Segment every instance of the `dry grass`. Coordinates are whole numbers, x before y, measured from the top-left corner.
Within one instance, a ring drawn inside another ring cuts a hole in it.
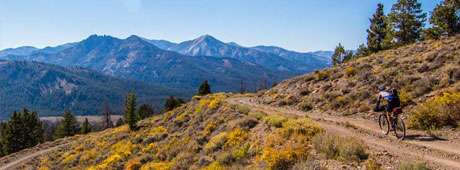
[[[333,135],[327,134],[322,134],[314,137],[313,140],[313,145],[316,151],[325,155],[329,159],[333,159],[352,162],[352,161],[359,162],[368,159],[368,154],[366,153],[366,149],[362,143],[352,138],[344,138]]]

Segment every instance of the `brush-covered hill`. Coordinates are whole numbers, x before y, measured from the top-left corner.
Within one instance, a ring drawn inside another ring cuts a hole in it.
[[[438,100],[439,107],[449,107],[454,105],[458,108],[460,104],[459,94],[460,88],[460,36],[437,40],[431,40],[377,53],[367,57],[359,58],[341,65],[301,76],[282,82],[262,95],[264,103],[276,106],[293,106],[305,111],[313,110],[328,111],[334,114],[367,116],[375,115],[370,112],[375,106],[377,98],[377,88],[382,85],[388,88],[395,88],[399,90],[402,103],[405,107],[405,111],[409,113],[420,111],[422,105]],[[458,112],[451,115],[452,119],[459,120],[459,110],[455,110]],[[443,96],[446,101],[442,104]]]
[[[192,101],[170,112],[146,119],[138,123],[140,130],[131,132],[126,125],[104,131],[66,139],[71,143],[23,164],[22,168],[30,167],[48,169],[162,169],[279,169],[298,168],[343,167],[354,168],[364,166],[364,161],[368,156],[366,149],[359,141],[349,138],[345,139],[332,136],[323,135],[324,131],[318,124],[306,117],[277,114],[269,114],[242,106],[229,103],[227,99],[230,95],[221,93],[202,97],[194,97]],[[337,150],[343,153],[333,156],[340,160],[347,160],[343,162],[325,159],[318,155],[317,149],[325,142],[331,144],[338,141],[346,141],[338,145]]]

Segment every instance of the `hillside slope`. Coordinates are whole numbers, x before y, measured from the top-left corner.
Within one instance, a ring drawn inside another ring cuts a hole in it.
[[[377,53],[367,57],[357,59],[330,69],[323,70],[301,76],[281,82],[275,87],[267,91],[261,96],[264,103],[276,106],[293,106],[304,111],[315,110],[325,111],[341,115],[348,115],[373,116],[372,112],[369,112],[375,105],[377,97],[377,87],[382,86],[399,89],[400,96],[406,111],[410,111],[415,106],[422,103],[432,96],[439,96],[441,92],[452,91],[460,91],[460,36],[437,40],[426,41],[402,47]]]
[[[159,86],[149,85],[139,82],[115,78],[82,68],[65,68],[58,66],[34,62],[0,60],[0,99],[0,118],[5,119],[14,111],[18,111],[24,107],[38,112],[41,116],[60,115],[66,109],[68,109],[76,114],[97,114],[102,111],[104,102],[107,102],[114,111],[121,113],[125,95],[132,90],[137,93],[140,103],[156,104],[159,108],[164,100],[170,95],[182,96],[182,93],[174,90]]]

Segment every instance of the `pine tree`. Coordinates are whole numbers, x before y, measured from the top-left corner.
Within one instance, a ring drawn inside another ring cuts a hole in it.
[[[2,125],[2,137],[0,141],[2,148],[2,154],[8,154],[27,148],[31,147],[43,142],[43,133],[44,133],[43,129],[42,124],[36,112],[31,112],[25,109],[21,112],[15,112],[11,115],[10,120],[6,123]]]
[[[422,11],[421,4],[416,0],[398,0],[396,4],[394,4],[390,13],[389,16],[391,22],[391,26],[394,32],[394,37],[398,45],[402,45],[412,43],[421,40],[421,34],[426,20],[427,14]]]
[[[460,11],[460,1],[458,0],[445,0],[439,4],[435,7],[433,11],[430,19],[430,23],[433,25],[433,29],[431,33],[435,33],[440,32],[437,34],[442,34],[451,36],[456,34],[460,32],[460,17],[457,15]]]
[[[118,126],[116,127],[121,126],[125,123],[124,122],[122,118],[121,118],[120,118],[116,121],[116,125],[114,126]]]
[[[4,153],[4,148],[6,143],[5,138],[7,127],[7,123],[3,122],[0,122],[0,156],[3,156],[9,154],[5,152]]]
[[[342,63],[344,58],[346,54],[346,50],[345,49],[341,44],[340,42],[339,45],[335,48],[334,53],[332,56],[332,61],[333,65],[337,65]]]
[[[81,132],[79,133],[83,134],[86,134],[90,132],[91,132],[91,125],[86,117],[85,120],[83,124],[82,125]]]
[[[153,115],[154,115],[154,111],[153,107],[147,104],[143,104],[139,107],[138,111],[138,115],[140,120],[144,119]]]
[[[200,85],[197,95],[202,96],[209,94],[211,94],[211,89],[209,84],[207,80],[206,80]]]
[[[246,88],[243,80],[241,80],[240,83],[240,94],[244,94],[246,92]]]
[[[167,99],[166,99],[164,108],[166,112],[167,111],[170,111],[180,106],[184,103],[185,103],[182,99],[178,98],[173,97],[175,96],[171,96]]]
[[[137,125],[136,125],[138,118],[138,117],[136,114],[136,97],[134,93],[129,93],[126,99],[125,110],[124,119],[129,126],[130,130],[137,130]]]
[[[349,61],[353,59],[354,57],[353,52],[348,50],[349,51],[345,51],[345,55],[344,55],[342,63],[343,62],[344,63]]]
[[[369,29],[367,31],[368,34],[367,39],[367,44],[369,51],[374,53],[384,49],[384,43],[387,33],[387,28],[386,17],[384,13],[384,8],[383,4],[379,3],[376,12],[375,12],[370,20],[371,24]]]
[[[356,51],[356,52],[353,57],[356,58],[363,57],[369,55],[370,53],[369,49],[365,46],[367,45],[361,44]]]
[[[61,138],[69,136],[72,136],[78,133],[79,129],[79,125],[75,117],[70,111],[66,110],[65,112],[64,110],[63,118],[58,124],[55,133],[55,138]]]
[[[102,114],[102,125],[103,129],[111,128],[113,127],[113,123],[111,117],[112,113],[110,108],[107,102],[105,102],[104,106],[104,110]]]

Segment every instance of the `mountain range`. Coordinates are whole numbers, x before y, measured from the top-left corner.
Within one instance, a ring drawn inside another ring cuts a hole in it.
[[[67,109],[77,114],[93,115],[101,113],[106,102],[114,112],[121,113],[125,95],[131,91],[137,94],[139,103],[145,103],[159,105],[170,95],[174,95],[184,97],[182,92],[167,88],[141,82],[121,79],[105,75],[97,72],[82,68],[74,67],[64,67],[48,64],[26,61],[12,61],[0,60],[0,87],[0,119],[8,118],[10,113],[14,111],[18,111],[24,107],[33,110],[39,111],[39,114],[43,116],[58,115]]]
[[[92,35],[79,42],[68,43],[54,47],[38,48],[27,46],[0,51],[0,59],[15,61],[34,61],[30,65],[42,63],[51,64],[53,68],[59,66],[60,70],[68,68],[64,72],[71,72],[78,76],[74,71],[75,67],[89,71],[102,73],[100,77],[104,76],[115,77],[122,81],[133,81],[142,82],[155,87],[150,94],[158,94],[155,89],[166,87],[161,96],[152,96],[158,99],[166,95],[191,96],[203,80],[209,80],[213,91],[239,91],[242,85],[246,90],[252,91],[261,86],[267,86],[291,77],[330,66],[330,52],[321,52],[303,53],[286,50],[280,47],[268,46],[244,47],[235,43],[225,43],[209,35],[201,36],[193,40],[176,43],[164,40],[152,40],[133,35],[125,39],[121,39],[110,36]],[[24,82],[29,82],[25,77],[17,76],[5,78],[13,81]],[[34,106],[34,102],[22,102],[21,104]],[[27,64],[16,64],[16,69]],[[40,94],[37,90],[30,94]],[[8,94],[2,94],[6,97],[13,97]],[[91,112],[83,109],[81,113]],[[90,77],[86,80],[98,80]],[[108,86],[101,82],[100,86]],[[94,88],[99,88],[95,86],[87,86]],[[95,101],[94,105],[101,103]],[[52,109],[44,112],[50,113]],[[126,85],[122,90],[130,86]],[[181,95],[175,92],[181,92]]]

